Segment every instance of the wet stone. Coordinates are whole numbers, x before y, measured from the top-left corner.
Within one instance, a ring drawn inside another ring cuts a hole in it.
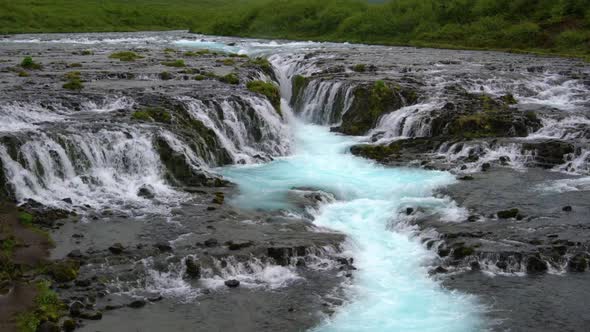
[[[231,288],[235,288],[239,287],[240,283],[240,281],[233,279],[232,280],[228,280],[224,283],[227,287]]]

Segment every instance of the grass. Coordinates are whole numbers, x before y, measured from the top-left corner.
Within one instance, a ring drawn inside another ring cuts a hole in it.
[[[84,87],[81,77],[81,73],[78,71],[73,71],[65,74],[64,77],[67,81],[62,87],[65,89],[69,90],[78,91],[83,89]]]
[[[28,56],[27,56],[21,61],[20,66],[25,69],[39,70],[42,69],[42,65],[38,63],[35,62],[32,57]]]
[[[239,84],[240,82],[238,75],[234,73],[231,73],[224,76],[222,76],[218,78],[219,80],[220,81],[224,83],[235,85]]]
[[[132,51],[119,51],[121,52],[116,52],[111,54],[108,58],[115,59],[119,59],[120,61],[124,61],[131,62],[140,59],[144,58],[143,57]]]
[[[184,60],[180,59],[177,59],[179,60],[169,61],[162,62],[162,65],[170,67],[175,67],[179,68],[184,67],[186,66]]]
[[[150,122],[171,123],[172,118],[169,112],[165,109],[158,107],[148,107],[134,112],[131,116],[132,119],[140,121]]]
[[[42,281],[36,285],[37,291],[37,295],[34,301],[35,307],[32,309],[18,315],[16,319],[18,332],[35,332],[40,324],[44,321],[48,321],[57,322],[61,316],[65,313],[65,306],[58,297],[57,294],[50,289],[50,283],[46,281]]]
[[[278,87],[274,83],[257,80],[254,80],[256,81],[251,81],[246,84],[247,89],[255,93],[261,94],[267,97],[279,115],[282,115],[280,104],[280,92]]]
[[[416,46],[423,47],[485,49],[580,57],[590,60],[590,11],[587,0],[516,0],[395,0],[378,2],[357,0],[291,0],[287,1],[269,0],[168,0],[89,0],[81,2],[74,0],[32,0],[10,1],[0,1],[0,13],[10,13],[0,16],[0,33],[81,32],[162,30],[190,29],[194,32],[216,35],[304,40]]]

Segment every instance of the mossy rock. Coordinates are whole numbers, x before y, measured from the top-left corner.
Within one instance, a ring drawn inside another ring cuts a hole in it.
[[[399,157],[400,151],[400,145],[394,142],[388,145],[356,145],[351,148],[351,153],[354,155],[382,162],[394,158]]]
[[[170,80],[174,78],[174,75],[171,73],[166,71],[159,73],[159,78],[163,80]]]
[[[351,68],[353,71],[361,73],[366,71],[366,65],[364,64],[357,64],[353,66]]]
[[[42,69],[42,65],[38,63],[35,62],[32,57],[28,56],[27,56],[21,61],[20,66],[25,69],[38,70]]]
[[[181,68],[186,66],[185,62],[181,59],[176,59],[178,60],[170,61],[166,61],[161,63],[162,65],[170,67],[174,67]]]
[[[259,69],[260,70],[268,75],[273,78],[275,74],[274,73],[272,64],[268,61],[268,59],[261,57],[256,57],[258,58],[250,59],[246,62],[245,66]]]
[[[256,81],[251,81],[246,84],[246,87],[252,92],[261,94],[267,97],[279,115],[282,115],[281,108],[281,100],[279,87],[272,83],[258,80],[254,80]]]
[[[220,63],[226,66],[234,66],[236,63],[234,59],[230,58],[225,58],[227,59],[219,59],[215,61],[218,63]]]
[[[350,109],[342,116],[342,125],[336,130],[349,135],[361,135],[365,134],[376,125],[380,117],[386,114],[397,110],[405,106],[411,105],[417,103],[417,94],[413,89],[379,80],[370,85],[362,85],[355,88],[354,93],[354,99]]]
[[[240,80],[237,74],[235,73],[231,73],[224,76],[222,76],[218,78],[221,82],[229,84],[236,85],[240,83]]]
[[[78,79],[73,79],[62,85],[64,86],[61,86],[65,89],[77,91],[82,90],[84,87],[83,83]]]
[[[310,80],[309,78],[301,75],[295,75],[292,79],[292,97],[290,102],[293,106],[299,98],[301,98]]]
[[[506,219],[517,218],[519,215],[519,209],[515,208],[512,208],[512,209],[500,211],[498,212],[497,213],[498,218],[502,219]]]
[[[171,115],[169,111],[163,108],[159,107],[146,107],[142,109],[134,112],[131,117],[135,120],[144,121],[156,122],[170,124],[172,119]]]
[[[466,257],[470,256],[474,254],[474,249],[470,247],[462,246],[464,245],[460,245],[456,247],[455,247],[452,252],[452,257],[455,259],[462,259]]]
[[[108,58],[114,59],[118,59],[121,61],[125,61],[129,62],[141,59],[144,57],[132,51],[119,51],[121,52],[116,52],[111,54]]]
[[[79,262],[71,260],[65,260],[67,261],[56,262],[51,265],[47,268],[48,273],[55,281],[60,283],[69,282],[75,280],[78,276],[79,266],[80,268]]]

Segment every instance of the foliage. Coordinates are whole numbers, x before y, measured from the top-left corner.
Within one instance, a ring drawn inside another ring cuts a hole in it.
[[[281,115],[280,98],[280,91],[278,87],[274,84],[270,82],[261,81],[256,79],[255,81],[251,81],[246,84],[246,86],[250,91],[261,94],[267,97],[277,112]]]
[[[110,55],[109,58],[114,59],[118,59],[121,61],[134,61],[143,58],[143,57],[132,51],[119,51],[121,52],[116,52]]]
[[[196,0],[192,1],[178,0],[163,1],[159,0],[90,0],[81,2],[72,0],[27,0],[15,1],[1,0],[0,13],[11,13],[0,16],[0,33],[133,31],[144,30],[171,30],[191,28],[192,32],[222,35],[309,40],[323,40],[441,47],[522,50],[583,56],[590,56],[590,0],[398,0],[382,1],[342,0]]]
[[[186,66],[184,60],[180,59],[178,59],[178,60],[162,62],[162,65],[171,67],[175,67],[179,68],[184,67]]]
[[[42,67],[42,66],[34,61],[32,57],[28,56],[26,56],[22,61],[20,65],[22,68],[29,69],[41,69]]]
[[[240,81],[238,75],[234,73],[231,73],[224,76],[220,77],[219,76],[219,81],[229,84],[237,85]]]
[[[29,213],[25,212],[21,212],[18,214],[18,218],[20,222],[24,225],[32,225],[33,219],[33,215]]]
[[[171,123],[172,118],[170,114],[166,109],[158,107],[147,107],[140,110],[136,111],[131,115],[132,119],[142,121],[147,121],[151,122],[153,121],[163,123]]]
[[[50,284],[44,281],[38,283],[36,286],[37,290],[37,294],[35,298],[35,307],[28,311],[22,313],[17,316],[17,327],[19,332],[35,332],[40,324],[44,321],[58,321],[65,311],[65,305],[61,302],[56,293],[49,288]]]

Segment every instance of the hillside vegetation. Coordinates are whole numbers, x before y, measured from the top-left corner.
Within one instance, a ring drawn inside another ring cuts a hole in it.
[[[343,41],[400,45],[517,50],[590,57],[590,0],[393,0],[380,4],[357,0],[181,0],[89,0],[85,1],[67,0],[0,0],[0,33],[48,32],[131,31],[141,30],[190,29],[195,32],[219,35],[294,39]]]

